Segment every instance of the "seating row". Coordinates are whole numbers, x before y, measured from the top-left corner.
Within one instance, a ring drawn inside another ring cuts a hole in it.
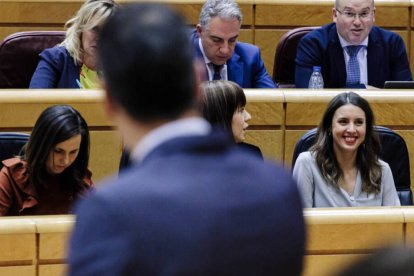
[[[414,246],[414,207],[393,207],[391,208],[340,208],[305,210],[304,214],[307,230],[307,242],[305,258],[304,276],[327,275],[349,264],[360,257],[373,252],[380,247],[392,244]],[[67,242],[75,220],[73,215],[62,215],[61,216],[17,217],[0,218],[0,240],[2,247],[0,254],[0,275],[31,275],[35,276],[64,275],[66,270]]]
[[[93,90],[6,90],[0,90],[0,131],[30,132],[39,114],[48,106],[56,104],[70,104],[80,111],[90,126],[91,134],[91,155],[90,166],[94,174],[93,179],[97,181],[117,171],[122,150],[122,143],[117,131],[113,127],[112,123],[106,118],[102,108],[102,92]],[[284,163],[289,169],[292,160],[295,144],[305,132],[317,126],[328,101],[337,94],[347,90],[327,90],[285,89],[265,90],[245,89],[248,102],[246,107],[252,116],[247,133],[247,141],[260,147],[265,157]],[[407,144],[409,154],[412,161],[414,153],[414,92],[397,90],[388,90],[364,91],[357,91],[370,102],[376,116],[376,125],[389,127],[403,137]],[[414,183],[414,161],[410,163],[411,183]]]
[[[302,0],[238,0],[244,16],[240,40],[255,44],[261,48],[264,61],[269,74],[273,72],[275,51],[277,45],[283,35],[290,30],[298,27],[311,26],[319,26],[332,22],[332,9],[334,0],[318,0],[314,1]],[[64,23],[73,16],[84,0],[43,0],[31,1],[9,0],[0,2],[0,10],[7,11],[0,15],[0,40],[13,33],[22,31],[45,30],[63,30]],[[411,63],[411,67],[414,68],[414,56],[411,52],[414,46],[413,33],[414,29],[413,0],[378,0],[374,2],[377,8],[375,24],[394,31],[401,35],[405,43]],[[203,0],[162,0],[162,2],[171,4],[183,13],[192,25],[197,23]],[[119,0],[120,3],[128,3],[134,0]],[[44,16],[46,14],[51,16]]]

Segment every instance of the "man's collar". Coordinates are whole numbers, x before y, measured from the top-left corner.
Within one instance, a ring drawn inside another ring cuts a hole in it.
[[[201,40],[201,38],[198,38],[198,42],[200,50],[203,56],[205,63],[206,64],[212,63],[211,62],[206,55],[204,51],[203,46]]]
[[[340,43],[342,47],[343,48],[347,46],[350,46],[355,45],[348,42],[340,35],[338,31],[337,32],[339,39]],[[368,46],[368,42],[369,36],[367,36],[362,42],[362,43],[358,44],[366,47]]]
[[[133,149],[131,155],[131,160],[135,161],[139,161],[144,159],[151,151],[161,144],[171,139],[179,137],[198,135],[206,135],[211,131],[211,127],[209,123],[204,119],[200,117],[193,117],[189,118],[180,119],[164,124],[157,128],[152,130],[146,135],[141,140]]]

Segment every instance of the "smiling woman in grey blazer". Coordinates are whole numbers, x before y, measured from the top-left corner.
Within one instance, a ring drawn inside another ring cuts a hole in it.
[[[391,170],[388,164],[379,159],[380,145],[378,134],[374,130],[374,116],[368,102],[357,94],[352,92],[339,94],[330,101],[318,128],[315,145],[311,147],[309,151],[300,154],[295,164],[293,175],[297,182],[301,194],[304,207],[340,207],[363,206],[399,206],[400,202],[396,190]]]

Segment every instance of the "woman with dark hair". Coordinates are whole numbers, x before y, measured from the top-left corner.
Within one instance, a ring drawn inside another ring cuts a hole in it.
[[[202,109],[203,117],[213,125],[217,125],[227,130],[237,144],[244,149],[253,153],[262,159],[264,159],[259,148],[250,144],[244,143],[246,130],[248,126],[247,122],[252,118],[245,108],[246,104],[246,97],[242,88],[237,84],[231,81],[222,81],[213,81],[203,82],[201,85],[201,89],[203,93],[203,102]]]
[[[296,161],[292,176],[296,179],[303,201],[304,207],[336,207],[359,206],[399,206],[400,202],[396,190],[391,170],[388,164],[379,159],[380,143],[378,135],[374,128],[374,115],[368,102],[356,93],[349,92],[339,94],[331,100],[318,127],[315,144],[311,147],[310,151],[301,153]]]
[[[25,215],[64,214],[70,213],[73,201],[79,197],[84,195],[92,185],[91,173],[88,169],[89,153],[89,132],[87,124],[79,112],[70,106],[64,105],[51,106],[43,111],[36,122],[28,142],[22,149],[22,156],[9,159],[2,161],[4,166],[0,172],[0,216]]]

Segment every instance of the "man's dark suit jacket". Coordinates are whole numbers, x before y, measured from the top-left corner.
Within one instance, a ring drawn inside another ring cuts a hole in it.
[[[304,224],[300,199],[296,186],[290,175],[281,167],[261,160],[237,148],[227,135],[220,133],[214,133],[205,136],[182,137],[169,140],[156,148],[138,165],[134,164],[122,172],[118,180],[110,180],[76,207],[77,220],[71,241],[69,257],[70,275],[276,275],[300,275],[304,250]]]
[[[238,84],[243,88],[276,88],[276,86],[272,79],[267,72],[260,54],[260,51],[258,47],[247,43],[237,42],[233,55],[227,62],[228,80],[232,81]],[[195,57],[204,61],[202,53],[199,46],[199,37],[197,32],[194,29],[191,33],[191,41]],[[208,74],[206,70],[206,75],[204,80],[208,80]]]
[[[301,40],[298,46],[296,58],[295,85],[298,88],[307,88],[312,71],[313,66],[321,66],[323,75],[325,88],[342,88],[346,86],[346,70],[344,54],[339,39],[335,23],[330,23],[305,35]],[[368,38],[367,58],[368,84],[382,89],[386,80],[397,81],[408,81],[412,80],[412,76],[404,42],[398,34],[373,26]]]

